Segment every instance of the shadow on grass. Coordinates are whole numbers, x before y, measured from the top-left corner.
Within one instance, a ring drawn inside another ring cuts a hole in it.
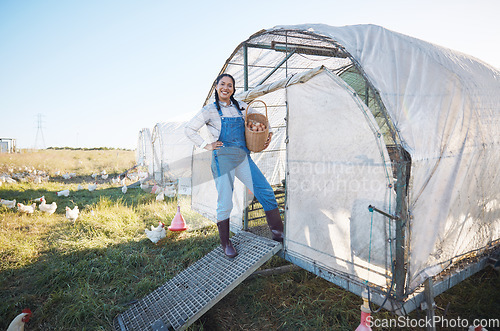
[[[102,329],[111,330],[114,317],[129,308],[130,304],[148,294],[215,248],[219,244],[214,229],[205,229],[197,231],[196,235],[184,236],[179,233],[166,232],[168,236],[155,245],[141,235],[117,244],[109,244],[108,241],[116,241],[119,234],[114,234],[109,238],[93,238],[90,232],[87,238],[79,238],[67,244],[70,239],[64,237],[76,227],[83,227],[84,225],[66,223],[62,225],[54,225],[53,231],[66,232],[59,239],[66,244],[53,245],[47,250],[40,253],[38,258],[30,264],[20,268],[14,268],[0,272],[0,291],[3,302],[0,309],[0,329],[6,329],[11,320],[24,308],[30,308],[34,315],[28,325],[29,329],[38,329],[63,330]],[[79,247],[84,245],[97,247]]]

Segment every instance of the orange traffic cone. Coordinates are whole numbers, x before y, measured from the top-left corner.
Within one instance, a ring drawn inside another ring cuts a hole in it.
[[[177,212],[172,221],[170,226],[167,228],[171,231],[183,231],[187,229],[185,222],[181,214],[180,210],[180,206],[178,204],[177,211]]]
[[[152,195],[153,193],[154,195],[159,188],[157,184],[154,184],[154,185],[151,191]]]

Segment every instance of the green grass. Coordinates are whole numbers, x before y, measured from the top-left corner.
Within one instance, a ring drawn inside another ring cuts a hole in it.
[[[32,215],[21,215],[15,210],[0,206],[0,329],[6,329],[10,321],[24,308],[29,307],[34,316],[27,326],[27,330],[111,330],[114,317],[129,308],[133,302],[147,295],[219,245],[216,226],[212,225],[178,233],[167,231],[167,237],[156,244],[150,243],[143,230],[161,220],[168,226],[176,212],[177,201],[171,199],[158,203],[153,196],[138,189],[131,189],[123,196],[120,187],[102,182],[96,192],[76,191],[77,184],[93,182],[89,174],[108,167],[109,159],[116,155],[116,151],[86,151],[82,154],[71,154],[69,168],[59,163],[58,169],[69,172],[70,168],[79,173],[78,178],[67,181],[57,177],[45,184],[21,183],[0,185],[0,197],[25,202],[44,195],[48,202],[56,201],[59,207],[54,215],[45,215],[38,210]],[[300,270],[280,275],[252,278],[243,282],[191,326],[190,330],[354,330],[359,323],[360,298],[304,270]],[[447,314],[448,318],[499,318],[500,305],[499,276],[489,267],[436,298],[437,305],[443,308],[450,304]],[[74,224],[66,219],[64,209],[66,205],[71,207],[78,204],[81,214]],[[107,173],[119,173],[133,165],[133,152],[128,158]],[[85,165],[86,171],[73,168],[75,158],[91,159],[94,165]],[[67,151],[49,151],[46,157],[68,160]],[[288,263],[275,255],[263,268],[279,266]],[[72,191],[69,197],[57,197],[55,192],[67,188]],[[183,214],[188,224],[195,214],[186,210]],[[396,318],[388,312],[379,312],[377,318]],[[22,167],[13,154],[9,166]],[[415,311],[410,315],[415,318],[425,316],[421,311]],[[41,164],[47,163],[38,151]],[[54,164],[63,161],[51,160]],[[0,154],[0,161],[6,157]]]

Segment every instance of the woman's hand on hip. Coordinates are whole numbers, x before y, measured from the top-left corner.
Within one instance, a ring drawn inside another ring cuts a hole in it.
[[[270,144],[273,133],[271,132],[270,131],[267,139],[264,145],[264,149],[266,149],[269,145]]]
[[[223,146],[223,143],[221,141],[217,141],[210,144],[207,144],[204,148],[210,151],[219,149],[219,148]]]

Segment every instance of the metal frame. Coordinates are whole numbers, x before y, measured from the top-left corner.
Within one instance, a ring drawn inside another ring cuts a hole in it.
[[[402,315],[406,314],[417,308],[426,300],[423,290],[408,292],[406,261],[405,253],[407,249],[406,235],[409,230],[408,189],[408,179],[411,167],[411,159],[403,147],[402,141],[398,131],[389,116],[378,92],[368,78],[361,65],[339,44],[330,38],[307,31],[288,30],[270,31],[263,30],[256,33],[237,47],[222,69],[221,74],[225,71],[231,58],[243,47],[244,75],[244,90],[248,91],[249,85],[248,76],[249,72],[248,53],[248,47],[272,50],[289,53],[270,72],[258,85],[262,84],[270,77],[295,54],[311,54],[324,56],[349,58],[354,66],[365,80],[365,104],[369,106],[370,97],[369,93],[370,89],[381,112],[395,146],[396,155],[391,160],[395,169],[395,176],[397,180],[395,187],[396,193],[396,211],[393,217],[396,221],[395,258],[393,262],[395,293],[387,293],[376,287],[372,287],[372,301],[397,314]],[[286,238],[284,250],[277,254],[291,262],[359,296],[365,289],[367,284],[351,275],[344,275],[337,271],[320,266],[315,263],[299,256],[291,255],[286,249]],[[465,268],[437,281],[429,280],[426,284],[427,302],[432,302],[434,297],[485,267],[487,258],[483,258],[477,262],[470,264]],[[281,42],[271,42],[271,45],[258,44],[250,42],[256,37],[265,34],[272,34],[287,37],[287,32],[299,33],[308,39],[320,40],[329,43],[332,47],[323,47],[311,46]],[[248,223],[248,208],[245,212],[245,219]],[[213,86],[209,93],[209,98],[213,91]],[[287,109],[287,119],[288,117],[288,104]],[[384,300],[387,296],[388,300]]]

